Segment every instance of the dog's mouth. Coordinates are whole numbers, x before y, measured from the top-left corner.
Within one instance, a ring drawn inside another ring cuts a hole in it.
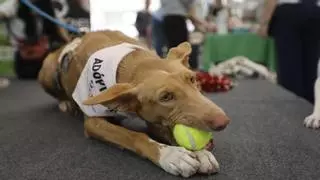
[[[213,139],[211,139],[207,144],[205,147],[206,150],[211,151],[213,150],[215,146],[214,145]]]

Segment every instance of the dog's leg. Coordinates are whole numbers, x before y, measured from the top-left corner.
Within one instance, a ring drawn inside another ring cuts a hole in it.
[[[160,143],[153,140],[143,133],[132,131],[122,127],[110,123],[102,118],[87,118],[85,121],[85,136],[90,137],[96,138],[105,142],[110,142],[120,146],[150,160],[154,163],[159,166],[166,171],[174,175],[181,175],[185,177],[188,177],[192,175],[201,170],[201,166],[200,162],[204,162],[204,153],[200,152],[198,154],[187,150],[181,147],[171,146]],[[207,170],[207,173],[212,173],[218,170],[214,167],[212,165],[210,171]],[[201,153],[201,157],[197,155]],[[213,162],[215,160],[209,159]]]
[[[60,100],[58,107],[59,105],[59,109],[61,112],[68,113],[71,115],[76,116],[81,114],[82,113],[81,111],[76,104],[72,101],[66,100],[62,100],[61,102]]]
[[[317,79],[314,86],[314,93],[315,97],[314,108],[313,112],[310,116],[306,117],[304,121],[304,125],[309,128],[315,128],[313,129],[320,128],[320,78],[317,78]]]
[[[194,152],[197,157],[198,161],[200,162],[200,166],[198,172],[201,173],[208,174],[218,172],[220,168],[219,169],[219,164],[216,159],[212,153],[206,150],[200,150],[202,151],[198,151]],[[166,128],[160,125],[150,124],[148,124],[148,133],[154,137],[161,140],[161,141],[172,144],[176,144],[173,139],[171,131],[169,128]],[[168,135],[166,136],[164,138],[164,135]]]

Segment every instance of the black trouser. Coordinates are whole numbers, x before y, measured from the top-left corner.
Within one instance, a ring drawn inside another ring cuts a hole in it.
[[[167,15],[169,16],[165,16],[163,21],[164,23],[164,32],[167,39],[168,47],[169,48],[175,47],[177,46],[181,43],[189,40],[189,35],[186,22],[186,18],[184,16],[174,15]],[[192,54],[190,55],[189,62],[191,68],[193,69],[197,69],[198,67],[198,48],[200,48],[196,45],[192,45]]]
[[[21,79],[36,79],[41,68],[42,67],[42,63],[46,55],[43,57],[38,59],[26,60],[22,58],[18,52],[15,52],[14,57],[14,66],[15,72],[18,78]]]
[[[176,15],[168,15],[163,18],[164,25],[164,32],[167,39],[168,47],[169,48],[175,47],[179,45],[179,44],[183,42],[188,41],[188,31],[186,22],[186,18],[184,16]]]
[[[304,4],[288,4],[279,6],[275,11],[270,27],[270,32],[274,39],[276,47],[278,64],[277,65],[278,83],[285,88],[313,103],[314,99],[314,85],[317,75],[317,65],[320,53],[320,7],[308,4]]]

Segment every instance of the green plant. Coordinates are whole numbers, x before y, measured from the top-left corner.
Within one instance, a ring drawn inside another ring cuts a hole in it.
[[[14,74],[13,61],[11,60],[7,60],[5,61],[0,61],[0,76],[13,76]]]

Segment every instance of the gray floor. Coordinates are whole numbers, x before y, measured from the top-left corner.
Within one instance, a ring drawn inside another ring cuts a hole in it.
[[[125,180],[130,179],[135,180],[146,179],[150,180],[167,179],[181,179],[166,173],[151,163],[127,151],[121,150],[112,145],[104,144],[98,141],[85,139],[83,135],[83,126],[80,120],[58,112],[55,101],[45,94],[35,82],[25,82],[13,81],[12,85],[7,89],[0,91],[0,180],[7,180],[15,179],[20,180],[105,180],[118,179]],[[223,132],[215,134],[216,147],[214,152],[221,165],[221,173],[211,176],[196,176],[189,179],[244,180],[310,180],[320,179],[320,131],[307,129],[302,126],[302,119],[312,111],[312,106],[305,101],[300,99],[280,88],[265,81],[244,81],[235,89],[227,94],[211,95],[212,99],[224,108],[233,120],[229,127]]]

